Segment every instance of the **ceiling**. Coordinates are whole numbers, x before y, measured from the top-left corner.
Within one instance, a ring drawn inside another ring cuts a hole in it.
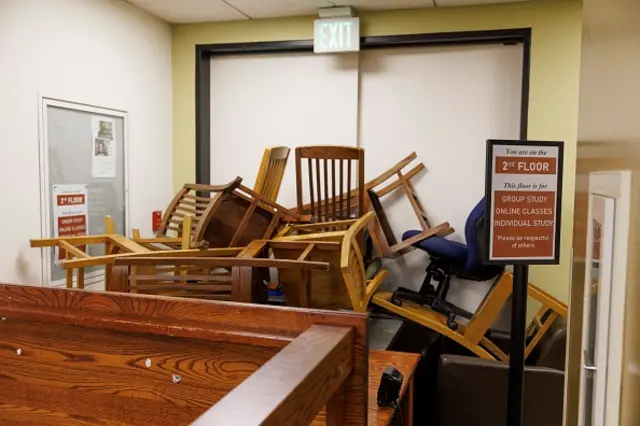
[[[318,8],[327,7],[349,5],[361,11],[413,9],[418,8],[477,5],[496,3],[505,3],[531,0],[124,0],[170,23],[186,23],[223,21],[266,18],[317,14]]]

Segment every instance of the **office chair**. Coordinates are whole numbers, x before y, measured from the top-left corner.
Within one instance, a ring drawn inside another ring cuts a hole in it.
[[[453,330],[457,330],[456,316],[471,319],[473,314],[445,301],[449,290],[451,277],[455,276],[461,279],[480,282],[499,277],[504,270],[504,266],[490,266],[482,264],[482,251],[484,247],[484,222],[485,204],[483,198],[473,209],[467,219],[465,226],[466,245],[461,243],[436,236],[429,237],[413,245],[429,254],[431,262],[426,269],[426,276],[418,292],[401,287],[394,291],[391,301],[399,307],[404,299],[429,307],[435,311],[447,316],[447,326]],[[405,240],[423,231],[412,230],[404,233],[401,239]],[[437,283],[435,290],[431,282]]]

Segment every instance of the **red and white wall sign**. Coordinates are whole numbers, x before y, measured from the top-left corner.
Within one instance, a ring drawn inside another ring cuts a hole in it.
[[[562,182],[563,142],[538,142],[489,140],[487,144],[487,192],[486,196],[488,223],[488,262],[510,264],[559,264],[560,217]]]
[[[88,186],[84,184],[53,185],[53,214],[54,236],[58,237],[79,236],[87,235],[88,223],[88,210],[87,206],[88,192]],[[63,259],[65,255],[64,251],[56,254],[56,259]]]

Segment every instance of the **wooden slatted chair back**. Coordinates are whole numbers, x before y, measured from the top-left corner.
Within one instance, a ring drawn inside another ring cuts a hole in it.
[[[178,192],[166,210],[159,230],[156,236],[176,237],[181,238],[183,231],[183,224],[185,216],[192,216],[192,231],[194,235],[199,226],[207,221],[207,216],[211,211],[210,207],[221,193],[227,193],[232,191],[239,186],[241,182],[241,178],[235,178],[237,179],[227,185],[211,186],[213,185],[185,184],[182,189]]]
[[[253,190],[257,193],[272,201],[277,201],[278,196],[285,171],[290,152],[290,148],[284,146],[267,148],[264,153]]]
[[[310,199],[308,213],[314,216],[316,221],[324,222],[361,217],[365,211],[364,206],[365,177],[364,172],[364,149],[355,147],[329,146],[310,146],[296,148],[296,174],[297,212],[305,212],[305,199]],[[353,206],[351,192],[357,187],[357,203]],[[305,196],[304,187],[308,189]],[[306,179],[307,185],[302,184]]]

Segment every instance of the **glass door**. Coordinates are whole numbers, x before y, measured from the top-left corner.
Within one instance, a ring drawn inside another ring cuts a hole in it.
[[[585,293],[584,308],[582,369],[581,376],[581,391],[580,426],[604,426],[606,393],[608,342],[610,321],[613,243],[615,206],[615,198],[591,194],[589,202],[589,221],[591,225],[588,232]]]

